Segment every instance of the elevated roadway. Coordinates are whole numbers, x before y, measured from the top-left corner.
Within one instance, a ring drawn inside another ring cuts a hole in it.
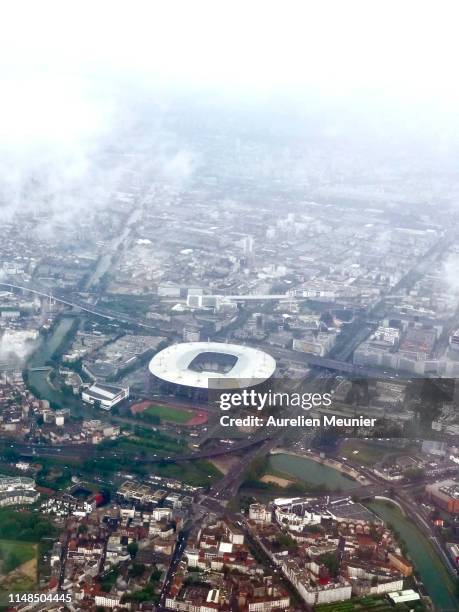
[[[80,457],[83,455],[88,458],[105,458],[111,454],[115,457],[123,457],[123,453],[113,449],[99,449],[93,445],[86,444],[70,445],[72,444],[62,445],[30,444],[15,443],[12,447],[20,455],[26,457],[46,456],[51,457]],[[247,440],[223,447],[217,447],[212,449],[177,455],[169,455],[165,456],[156,454],[137,458],[135,462],[144,463],[153,463],[157,462],[170,463],[175,463],[194,460],[211,458],[234,453],[256,447],[266,442],[267,437],[257,439]]]
[[[265,343],[259,347],[279,359],[285,359],[291,362],[325,369],[347,374],[359,378],[403,378],[403,373],[392,371],[385,371],[380,368],[376,368],[358,365],[348,362],[330,358],[322,357],[308,353],[275,347]],[[428,376],[415,374],[410,372],[405,374],[406,378],[425,378]]]
[[[132,324],[141,327],[156,331],[160,331],[157,326],[149,324],[147,321],[135,318],[128,315],[107,309],[101,308],[85,302],[77,300],[71,300],[49,292],[41,288],[26,284],[22,285],[6,282],[0,282],[0,287],[4,287],[10,289],[25,291],[44,298],[49,299],[67,306],[78,309],[84,312],[113,321],[115,320],[124,323]]]

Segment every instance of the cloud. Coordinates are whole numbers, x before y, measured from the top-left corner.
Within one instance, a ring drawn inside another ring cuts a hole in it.
[[[188,150],[180,150],[170,158],[164,160],[163,167],[163,173],[166,179],[170,180],[176,184],[182,185],[190,180],[197,166],[197,158]]]
[[[355,127],[392,134],[403,128],[416,135],[426,130],[440,142],[445,159],[449,157],[449,142],[458,142],[459,127],[456,109],[459,102],[459,83],[453,78],[459,42],[455,30],[455,5],[438,8],[409,0],[405,3],[326,0],[317,4],[294,1],[213,2],[209,1],[153,3],[145,0],[89,2],[82,0],[72,7],[55,0],[30,3],[19,0],[4,7],[0,27],[0,75],[3,83],[0,104],[0,201],[3,217],[44,208],[52,218],[71,220],[73,215],[105,205],[108,193],[117,186],[125,160],[118,155],[131,150],[140,155],[133,167],[142,172],[155,174],[183,189],[203,162],[192,146],[177,135],[184,125],[189,132],[193,123],[187,123],[187,101],[183,101],[182,123],[174,128],[165,119],[169,113],[168,100],[186,94],[202,104],[202,114],[222,109],[237,127],[239,115],[229,115],[235,106],[264,117],[263,134],[279,121],[283,111],[270,122],[263,111],[279,107],[279,99],[289,102],[284,114],[322,113],[325,139],[356,131]],[[302,161],[285,163],[293,177],[302,176]],[[274,155],[264,165],[267,176],[280,162]],[[354,119],[336,109],[347,109]]]
[[[17,211],[28,212],[45,207],[50,214],[56,209],[64,210],[72,193],[94,177],[94,168],[91,162],[98,153],[100,145],[109,134],[112,123],[112,110],[106,101],[93,95],[84,80],[64,77],[59,80],[51,79],[45,74],[7,75],[3,82],[3,92],[0,110],[0,195],[3,214],[7,216]]]
[[[75,220],[94,213],[97,209],[109,207],[114,190],[122,188],[122,174],[130,168],[146,177],[154,172],[180,188],[192,177],[197,157],[189,150],[181,148],[175,136],[162,127],[164,108],[151,99],[148,110],[156,116],[143,130],[146,112],[139,100],[144,100],[139,89],[121,94],[113,88],[114,82],[96,82],[90,77],[62,75],[57,79],[46,73],[30,73],[7,76],[3,82],[3,94],[0,106],[0,207],[2,216],[5,220],[19,213],[32,215],[38,213],[35,231],[45,238],[56,234],[57,225],[70,227]],[[125,156],[134,151],[135,159]]]
[[[0,337],[0,361],[24,363],[28,355],[33,351],[37,344],[34,334],[28,331],[24,331],[6,330]]]
[[[326,96],[361,95],[365,92],[387,99],[393,97],[423,104],[428,101],[454,110],[459,97],[459,85],[454,78],[458,45],[455,26],[458,14],[457,4],[453,2],[432,3],[419,0],[369,2],[365,0],[325,0],[313,3],[300,0],[236,0],[217,2],[210,0],[172,0],[155,4],[147,0],[101,0],[97,3],[81,0],[72,9],[57,0],[43,0],[36,4],[18,0],[3,7],[1,33],[3,56],[21,65],[60,68],[66,71],[109,76],[125,74],[146,84],[215,90],[229,96],[247,92],[299,91],[308,94],[312,88],[323,92]]]

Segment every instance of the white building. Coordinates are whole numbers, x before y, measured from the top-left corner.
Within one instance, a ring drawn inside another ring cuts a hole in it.
[[[102,408],[102,409],[109,410],[114,406],[123,400],[129,397],[129,387],[121,387],[113,385],[103,384],[95,382],[89,387],[82,391],[82,397],[83,401]]]
[[[312,606],[320,604],[349,600],[352,594],[352,586],[348,580],[342,579],[338,582],[330,583],[323,585],[315,584],[311,579],[311,572],[306,568],[300,568],[295,561],[286,559],[282,564],[282,571],[296,589],[300,595],[307,604]]]
[[[272,519],[272,515],[271,511],[267,509],[265,505],[256,503],[250,505],[249,510],[249,519],[255,522],[260,523],[266,524],[271,523]]]
[[[33,479],[26,477],[12,477],[0,475],[0,507],[11,505],[19,505],[35,503],[39,497],[39,493],[35,489],[35,483]]]
[[[112,595],[95,595],[95,605],[100,606],[106,608],[116,608],[120,606],[121,601],[121,597]]]

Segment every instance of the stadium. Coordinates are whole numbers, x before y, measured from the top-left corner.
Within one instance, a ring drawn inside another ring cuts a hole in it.
[[[214,342],[191,342],[171,345],[154,356],[150,362],[149,369],[153,380],[163,391],[200,398],[207,397],[207,392],[211,390],[220,391],[227,391],[252,387],[262,384],[271,378],[276,368],[276,363],[273,357],[263,351],[253,348],[239,345]]]

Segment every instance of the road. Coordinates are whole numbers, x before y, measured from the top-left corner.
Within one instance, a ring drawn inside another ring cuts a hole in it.
[[[17,284],[8,282],[1,282],[0,286],[12,289],[27,291],[45,298],[53,300],[73,308],[79,309],[90,314],[111,320],[116,320],[122,323],[134,325],[161,333],[161,329],[145,320],[137,318],[108,309],[99,307],[89,303],[73,299],[69,299],[58,294],[51,293],[47,290],[32,283]],[[281,349],[274,349],[278,352],[284,352],[286,357],[293,361],[321,367],[362,377],[367,376],[380,377],[386,374],[379,369],[353,365],[342,360],[329,359],[303,353]],[[107,255],[116,253],[119,246],[127,240],[134,224],[133,217],[141,212],[137,209],[130,213],[125,228],[120,236],[114,239]],[[419,262],[404,276],[397,286],[401,286],[406,279],[412,276],[414,271],[420,270],[424,272],[427,268],[425,258]],[[426,256],[430,259],[438,255],[439,249],[444,250],[448,242],[445,236],[433,247]],[[87,289],[100,277],[99,265],[88,282]],[[372,307],[372,311],[381,306],[385,300],[384,295],[379,302]],[[366,327],[362,334],[367,334],[371,329]],[[282,298],[287,299],[287,295],[276,296],[276,299]],[[104,269],[104,273],[111,267],[108,263]],[[266,345],[267,350],[274,350],[270,345]],[[238,298],[248,298],[248,296],[232,296]],[[343,347],[342,351],[346,352],[346,347]],[[259,299],[264,296],[255,296]]]
[[[361,366],[349,362],[318,356],[308,353],[275,347],[265,343],[258,346],[279,360],[284,359],[290,362],[324,369],[346,374],[356,378],[392,379],[401,377],[404,375],[394,371],[389,372],[385,371],[380,368],[374,368],[367,366]],[[410,378],[425,378],[427,376],[410,373],[406,375]]]
[[[417,508],[419,507],[415,500],[411,497],[407,491],[403,490],[395,493],[394,498],[402,507],[407,517],[411,518],[420,530],[432,544],[443,561],[450,574],[456,579],[458,574],[456,567],[453,564],[436,535],[434,529],[421,514]]]
[[[236,495],[240,485],[245,475],[247,468],[254,459],[259,455],[265,455],[279,443],[277,436],[270,439],[266,439],[260,443],[247,453],[236,464],[232,465],[225,476],[214,484],[209,494],[219,500],[227,500],[232,498]]]
[[[86,458],[104,458],[105,454],[111,454],[111,449],[99,449],[97,445],[87,444],[80,444],[74,445],[70,444],[62,445],[38,444],[22,444],[16,442],[10,445],[12,449],[20,455],[26,457],[34,457],[41,456],[45,457],[76,458],[81,458],[82,454]],[[157,454],[151,454],[141,458],[136,458],[137,463],[155,463],[160,461],[164,463],[176,463],[193,460],[211,458],[239,452],[262,445],[265,441],[266,437],[257,439],[245,440],[239,443],[222,447],[217,447],[212,449],[186,454],[162,456]],[[123,454],[117,451],[115,456],[120,457]]]
[[[152,324],[145,320],[137,318],[105,308],[102,308],[89,303],[74,299],[65,298],[38,287],[31,284],[25,284],[19,285],[7,282],[0,282],[0,287],[5,287],[9,289],[22,290],[54,301],[70,307],[75,308],[87,313],[113,321],[117,321],[121,323],[133,325],[161,333],[161,329],[157,326]]]
[[[363,468],[351,462],[347,463],[368,480],[372,482],[370,486],[351,491],[362,499],[366,499],[378,496],[385,496],[394,499],[402,508],[406,516],[412,519],[419,529],[433,545],[451,575],[455,578],[457,577],[457,571],[438,538],[433,527],[419,509],[420,507],[418,503],[411,494],[412,490],[421,484],[426,485],[433,477],[426,477],[422,481],[413,483],[388,483],[374,474],[370,469]],[[436,480],[436,476],[432,479]]]
[[[162,588],[157,608],[158,612],[168,610],[165,606],[166,599],[170,589],[171,584],[175,575],[178,566],[182,558],[185,549],[189,534],[189,530],[184,530],[179,534],[172,558]]]
[[[68,546],[70,538],[70,534],[67,534],[66,537],[65,542],[62,548],[62,552],[60,561],[61,561],[59,572],[58,583],[58,590],[62,589],[63,584],[65,579],[65,570],[68,550]]]

